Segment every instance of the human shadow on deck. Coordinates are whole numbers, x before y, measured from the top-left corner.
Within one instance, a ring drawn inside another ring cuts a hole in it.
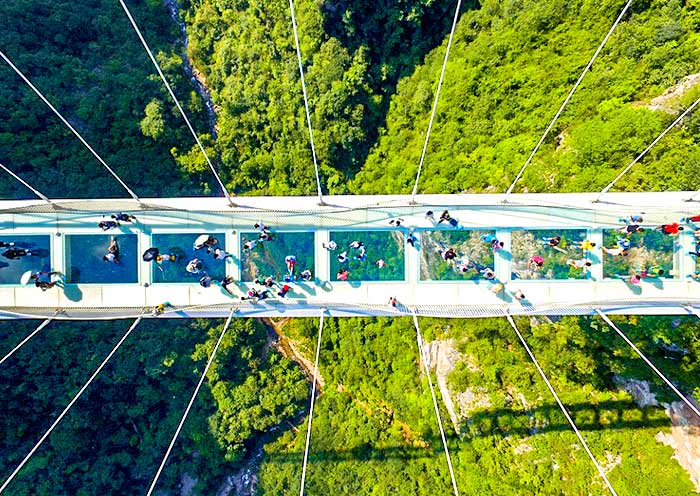
[[[83,296],[82,292],[79,287],[75,284],[68,284],[63,286],[63,292],[65,297],[69,300],[75,302],[81,301]]]
[[[463,436],[461,440],[456,439],[451,427],[448,436],[448,441],[452,450],[460,443],[468,443],[471,438],[494,436],[506,438],[511,436],[524,437],[550,432],[571,431],[570,426],[556,403],[552,402],[526,411],[503,408],[492,408],[473,413],[462,426]],[[641,409],[631,400],[619,400],[598,403],[594,406],[586,403],[565,406],[581,432],[611,430],[669,427],[670,422],[660,409],[647,408]],[[437,435],[419,438],[427,443],[427,447],[423,448],[409,445],[400,445],[380,447],[364,444],[349,449],[331,450],[315,449],[312,442],[309,455],[311,460],[336,461],[361,460],[415,459],[438,456],[442,453],[441,438]],[[280,454],[268,454],[267,459],[274,463],[302,463],[303,451]]]

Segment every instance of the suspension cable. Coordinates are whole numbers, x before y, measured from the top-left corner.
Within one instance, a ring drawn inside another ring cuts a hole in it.
[[[303,460],[301,483],[300,496],[304,496],[306,473],[312,426],[312,421],[316,392],[316,386],[318,370],[318,366],[320,351],[321,339],[324,320],[323,312],[320,317],[316,351],[315,358],[312,385],[312,392],[310,401],[310,405],[304,455]]]
[[[425,157],[438,102],[450,51],[458,19],[461,6],[461,0],[458,0],[457,3],[449,38],[443,63],[433,104],[425,139],[421,155],[417,174],[413,189],[411,202],[415,204],[415,197],[417,193],[418,185]]]
[[[209,369],[214,359],[221,342],[226,332],[230,325],[235,308],[232,308],[221,333],[205,367],[203,372],[186,408],[184,413],[174,434],[158,469],[147,492],[147,496],[152,494],[163,469],[172,450],[179,434],[185,422],[190,410],[201,387]]]
[[[51,200],[40,192],[34,188],[20,177],[0,162],[0,168],[1,168],[19,182],[29,189],[41,199],[45,201],[50,204],[52,204]]]
[[[647,365],[666,383],[687,406],[700,418],[700,410],[688,400],[686,396],[679,391],[673,383],[656,367],[608,317],[607,315],[598,308],[595,310],[602,319],[614,330],[620,335],[623,339]]]
[[[577,89],[599,54],[602,50],[610,37],[631,5],[634,0],[629,0],[624,7],[609,31],[580,75],[578,79],[572,88],[542,136],[532,151],[525,163],[508,189],[505,194],[504,202],[510,194],[522,176],[525,170],[531,162],[539,148],[542,144],[550,131]]]
[[[0,49],[0,56],[23,80],[34,92],[54,113],[82,143],[92,154],[109,172],[120,184],[128,193],[133,199],[140,202],[139,198],[121,179],[116,173],[88,143],[72,125],[68,121],[31,82],[12,62]]]
[[[621,178],[637,163],[649,152],[654,145],[658,142],[683,119],[687,115],[700,103],[700,98],[698,98],[677,118],[673,122],[670,126],[669,126],[658,136],[652,141],[652,143],[618,174],[618,176],[603,189],[593,202],[598,202],[602,196],[608,192],[614,185]],[[692,199],[696,195],[693,195]]]
[[[289,0],[296,50],[300,74],[307,122],[311,145],[312,157],[315,171],[318,197],[320,205],[323,205],[322,191],[319,174],[319,171],[313,134],[309,107],[304,75],[302,59],[296,20],[293,0]]]
[[[228,191],[220,178],[198,136],[175,95],[170,85],[164,75],[151,50],[136,23],[131,13],[123,0],[119,1],[129,20],[134,30],[138,36],[142,44],[171,97],[176,105],[190,132],[194,138],[208,165],[215,177],[221,190],[226,198],[230,206],[235,207],[236,205],[233,201]]]
[[[607,486],[610,492],[615,496],[617,495],[600,464],[597,461],[583,437],[566,409],[560,399],[534,355],[524,338],[520,332],[510,314],[506,312],[506,317],[508,321],[517,335],[520,341],[533,362],[542,378],[553,396],[562,412],[591,460]]]
[[[38,333],[52,321],[52,317],[45,320],[30,334],[26,337],[9,352],[0,360],[0,366],[3,363],[18,350],[35,335]]]
[[[425,351],[415,308],[413,308],[412,316],[416,331],[416,335],[420,358],[420,359],[424,366],[430,389],[434,408],[436,415],[447,462],[453,489],[455,496],[459,496],[458,489],[445,434],[433,385],[430,373],[429,365],[429,361],[425,354]]]
[[[100,372],[122,344],[139,323],[142,317],[138,317],[122,337],[117,343],[112,350],[97,368],[88,380],[82,387],[35,445],[14,470],[4,483],[0,487],[0,494],[4,491],[18,473],[24,467],[31,457],[38,449],[64,417]]]

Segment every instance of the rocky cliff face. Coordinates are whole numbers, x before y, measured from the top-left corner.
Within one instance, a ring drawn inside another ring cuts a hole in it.
[[[696,492],[700,493],[700,420],[697,416],[685,403],[679,401],[664,405],[667,414],[670,418],[672,426],[670,434],[659,432],[655,438],[660,442],[673,448],[675,452],[674,457],[689,473],[690,477],[696,488]]]
[[[696,491],[700,493],[700,420],[697,416],[684,402],[679,401],[668,404],[664,404],[665,410],[671,421],[671,433],[660,432],[655,436],[656,440],[673,448],[675,452],[674,457],[689,473],[691,481],[695,484]],[[624,378],[617,376],[613,379],[619,387],[632,395],[635,401],[640,407],[653,406],[658,406],[659,404],[647,381]]]

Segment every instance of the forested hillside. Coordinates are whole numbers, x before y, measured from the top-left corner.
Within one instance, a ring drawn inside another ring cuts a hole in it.
[[[7,0],[0,8],[0,43],[3,52],[65,117],[130,187],[140,196],[197,195],[207,190],[210,178],[188,168],[186,173],[175,163],[172,153],[186,154],[194,142],[118,3],[99,0],[86,0],[79,3],[64,1]],[[8,65],[2,62],[0,69],[0,161],[47,196],[60,198],[125,197],[127,193],[38,97],[25,84]],[[202,134],[207,132],[202,103],[185,78],[176,40],[177,30],[160,1],[133,2],[133,12],[187,111]],[[3,180],[0,184],[0,197],[33,198],[32,193],[12,182]]]
[[[407,193],[413,185],[455,4],[430,0],[297,0],[296,8],[323,188],[332,193]],[[623,0],[464,1],[419,189],[423,192],[505,191],[624,4]],[[43,91],[138,194],[156,196],[212,193],[210,174],[117,2],[10,0],[0,5],[1,49]],[[315,183],[288,4],[251,0],[179,0],[178,5],[189,36],[188,56],[210,90],[217,112],[217,139],[212,139],[202,101],[184,74],[179,31],[160,0],[127,2],[231,190],[237,194],[315,194]],[[320,359],[321,391],[315,411],[307,480],[307,494],[448,494],[451,489],[426,379],[420,368],[412,323],[409,319],[327,319]],[[7,491],[13,495],[144,494],[221,330],[222,321],[144,321]],[[425,337],[434,346],[453,346],[459,358],[446,380],[458,411],[456,427],[441,401],[459,487],[463,494],[606,494],[605,488],[505,320],[421,320]],[[622,21],[515,191],[582,191],[603,186],[700,94],[698,85],[661,100],[651,101],[700,69],[700,3],[696,0],[637,0]],[[235,319],[157,487],[163,495],[249,494],[298,494],[310,386],[290,347],[278,346],[270,328],[257,321]],[[682,495],[693,493],[692,480],[657,436],[672,426],[662,406],[641,406],[620,386],[631,379],[647,381],[660,404],[675,399],[598,318],[517,321],[620,495]],[[53,323],[0,368],[0,388],[5,404],[0,437],[0,474],[4,480],[130,324],[121,322]],[[0,160],[51,197],[125,196],[124,192],[5,64],[0,66]],[[690,318],[619,318],[620,325],[680,388],[700,398],[700,325]],[[628,190],[698,188],[700,119],[690,116],[619,184]],[[312,359],[317,321],[299,320],[275,323],[304,357]],[[0,356],[31,332],[36,323],[0,322]],[[31,197],[7,177],[0,182],[0,197]]]
[[[505,2],[486,0],[479,9],[463,13],[457,28],[424,168],[420,191],[430,193],[504,191],[513,179],[624,5],[621,1],[562,0]],[[588,191],[601,189],[672,121],[678,112],[700,96],[698,87],[670,100],[660,110],[649,110],[650,100],[681,81],[684,77],[700,71],[700,5],[696,2],[669,1],[634,2],[544,143],[516,191]],[[444,56],[446,42],[427,57],[425,64],[399,83],[377,146],[352,184],[352,190],[365,193],[409,192],[415,178],[437,80]],[[699,118],[691,118],[661,141],[643,161],[620,184],[621,189],[640,190],[696,189],[700,169]]]

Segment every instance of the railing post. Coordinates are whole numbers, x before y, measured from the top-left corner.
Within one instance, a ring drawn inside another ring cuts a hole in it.
[[[595,248],[592,250],[591,254],[593,255],[592,260],[593,264],[590,269],[591,278],[596,281],[601,281],[603,278],[603,264],[605,255],[602,250],[603,244],[603,228],[593,228],[588,230],[587,236],[590,241],[596,244]]]
[[[67,280],[68,276],[66,273],[67,261],[66,259],[68,254],[65,248],[65,236],[60,230],[60,226],[57,226],[57,231],[51,234],[50,245],[50,261],[51,265],[50,270],[59,272],[64,275],[64,280]]]
[[[241,281],[241,252],[240,235],[237,230],[229,229],[225,234],[225,246],[228,253],[232,255],[232,259],[230,258],[226,260],[226,275],[232,277],[236,281]]]
[[[692,226],[686,225],[684,231],[680,233],[674,246],[674,267],[677,277],[681,280],[686,280],[689,276],[695,272],[697,263],[695,258],[687,252],[696,250],[696,243],[695,238],[692,232]]]
[[[494,271],[498,280],[504,282],[511,280],[512,264],[512,231],[508,229],[497,229],[495,234],[498,240],[504,243],[502,250],[495,253],[494,260]]]
[[[314,246],[314,265],[314,276],[318,281],[323,282],[330,280],[330,252],[323,248],[323,244],[330,242],[330,231],[326,229],[322,229],[315,231]]]
[[[138,259],[138,280],[142,287],[147,287],[153,284],[153,268],[155,264],[154,262],[145,262],[141,257],[145,250],[153,246],[151,233],[141,230],[137,233],[138,245],[137,243]]]

